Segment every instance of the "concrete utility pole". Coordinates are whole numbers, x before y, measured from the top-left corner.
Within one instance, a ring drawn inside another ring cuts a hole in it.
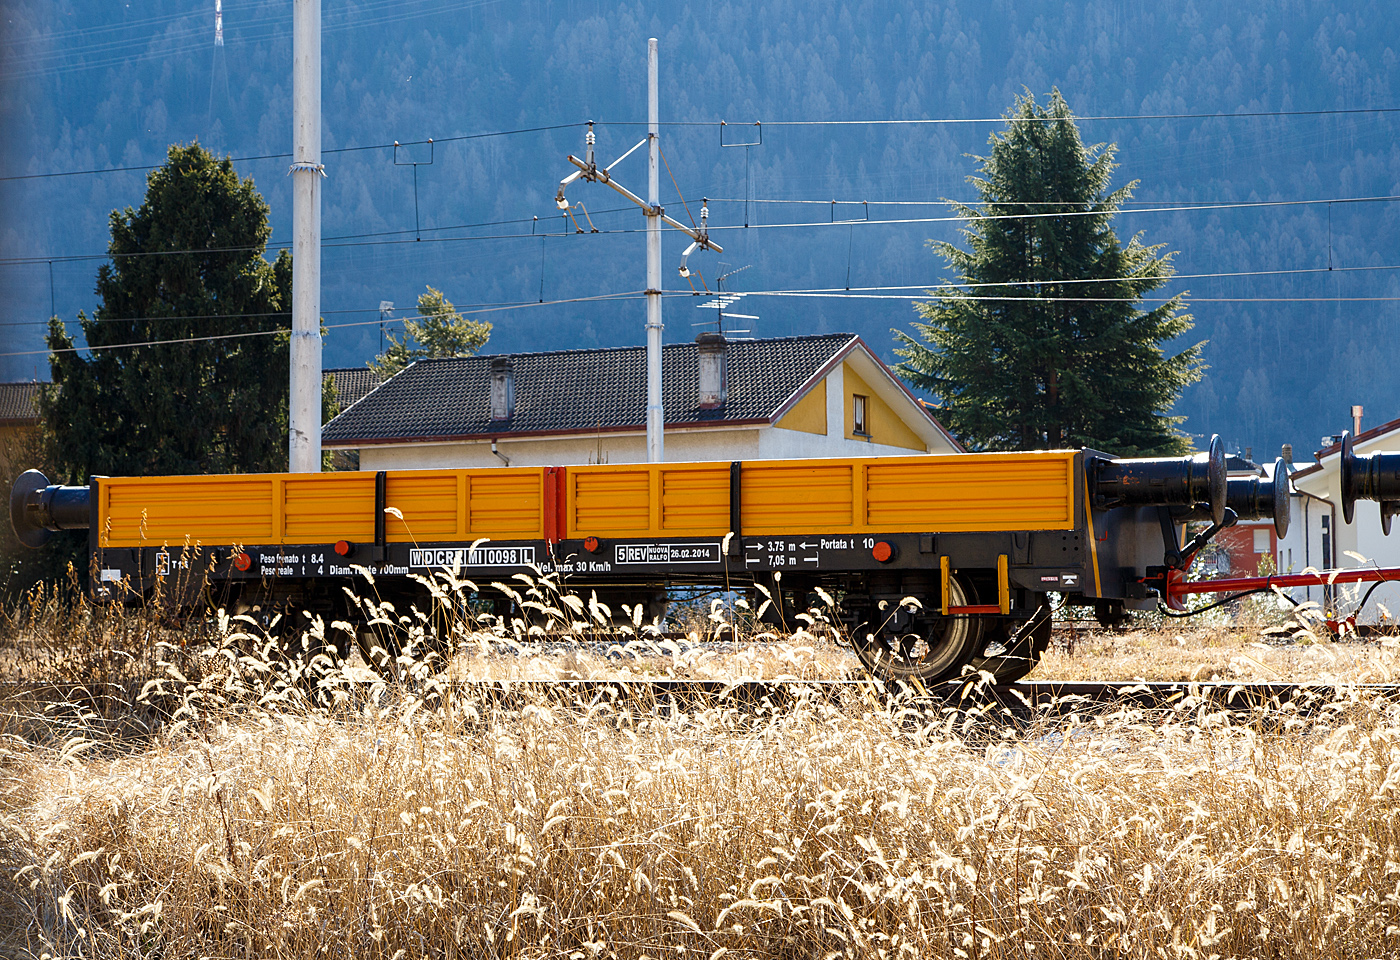
[[[320,334],[320,178],[325,175],[321,161],[321,0],[294,0],[293,90],[294,106],[294,146],[291,173],[294,179],[292,331],[290,341],[289,464],[290,472],[319,472],[321,465],[321,412],[322,344]]]
[[[595,137],[590,120],[584,160],[569,155],[568,160],[578,169],[560,182],[555,201],[559,209],[567,211],[571,207],[565,196],[566,187],[576,179],[604,183],[642,208],[647,220],[646,332],[647,336],[647,402],[646,417],[648,462],[664,461],[664,414],[662,394],[662,335],[664,330],[661,307],[661,225],[663,221],[684,233],[694,241],[685,252],[679,269],[683,277],[690,275],[685,261],[697,248],[723,252],[721,247],[709,240],[704,217],[699,229],[692,229],[666,215],[659,202],[659,112],[658,41],[652,37],[648,42],[648,135],[607,167],[598,168],[594,155]],[[612,179],[611,170],[644,144],[649,146],[648,199],[644,201]]]
[[[659,106],[658,83],[658,40],[652,37],[648,42],[648,136],[649,142],[648,201],[650,208],[644,211],[647,217],[647,276],[646,280],[648,397],[647,408],[647,430],[648,462],[664,462],[664,414],[662,388],[662,349],[664,325],[662,321],[661,284],[661,227],[659,199]]]

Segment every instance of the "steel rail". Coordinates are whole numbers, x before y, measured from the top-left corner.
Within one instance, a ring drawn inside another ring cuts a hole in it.
[[[1206,708],[1209,712],[1250,713],[1292,709],[1311,712],[1328,706],[1380,699],[1400,701],[1400,684],[1325,684],[1265,682],[1026,681],[1000,686],[987,685],[971,678],[920,688],[865,679],[833,680],[587,680],[492,682],[453,685],[454,689],[472,688],[489,699],[499,700],[537,693],[576,703],[621,705],[630,702],[676,707],[766,707],[776,709],[807,698],[835,703],[847,698],[874,699],[896,711],[905,708],[928,712],[1005,712],[1021,716],[1050,714],[1059,715],[1116,708],[1180,712]]]

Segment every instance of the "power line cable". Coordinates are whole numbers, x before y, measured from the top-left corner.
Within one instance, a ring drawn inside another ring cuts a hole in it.
[[[1066,201],[1047,201],[973,200],[965,201],[945,199],[918,201],[903,200],[793,199],[767,198],[769,199],[712,197],[707,200],[714,203],[754,204],[836,206],[893,206],[926,207],[994,205],[1008,207],[1041,207],[1064,206]],[[1318,204],[1379,202],[1400,199],[1400,195],[1374,195],[1342,198],[1252,201],[1202,200],[1198,201],[1144,200],[1129,199],[1120,202],[1120,208],[1156,207],[1185,210],[1217,208],[1239,208]]]
[[[185,55],[198,51],[207,45],[207,20],[196,14],[185,13],[168,19],[150,18],[154,22],[172,23],[179,18],[188,21],[189,27],[179,32],[103,40],[85,45],[65,43],[47,51],[26,56],[10,54],[4,60],[11,65],[34,64],[30,69],[12,69],[0,75],[0,79],[15,80],[50,74],[68,73],[97,68],[133,64]],[[404,10],[415,5],[414,0],[379,0],[355,6],[353,15],[338,8],[330,10],[322,22],[323,34],[441,15],[454,9],[468,8],[497,3],[501,0],[453,0],[447,3],[418,0],[418,6],[428,9]],[[246,45],[287,37],[286,17],[264,17],[234,22],[227,33],[237,44]],[[48,34],[37,38],[17,38],[13,44],[32,44],[56,39]],[[394,10],[383,15],[364,17],[365,10]],[[65,65],[59,62],[72,57],[80,62]],[[121,55],[121,51],[130,49],[141,53]],[[105,31],[130,29],[113,25]]]
[[[1106,211],[1069,210],[1056,212],[986,215],[970,218],[962,216],[806,221],[766,224],[711,226],[710,230],[787,229],[818,227],[864,225],[899,225],[1094,216],[1104,216]],[[543,236],[560,237],[575,235],[578,231],[555,233],[506,234],[458,237],[407,238],[412,229],[326,238],[322,248],[337,248],[442,242],[513,239]],[[1140,207],[1117,211],[1124,214],[1165,213],[1380,202],[1400,201],[1400,195],[1375,196],[1322,199],[1229,202],[1202,204],[1189,207]],[[250,251],[258,248],[250,245],[219,248],[143,251],[116,254],[106,253],[0,258],[0,265],[18,265],[56,262],[61,263],[136,257],[213,254]],[[544,221],[537,218],[521,218],[429,229],[435,230],[472,229],[480,227]],[[645,228],[621,228],[595,231],[588,235],[611,235],[643,233]],[[631,208],[609,208],[598,215],[623,212]],[[403,236],[402,240],[382,240],[373,238]],[[354,239],[361,242],[329,242]],[[801,201],[827,204],[831,201]]]
[[[998,302],[1067,303],[1167,303],[1182,295],[1171,296],[1107,297],[1084,297],[1064,296],[1048,297],[980,294],[969,299]],[[843,288],[812,290],[788,290],[745,291],[745,297],[768,296],[779,297],[881,300],[907,300],[945,299],[936,295],[912,296],[908,295],[846,292]],[[1347,302],[1400,302],[1400,296],[1390,297],[1202,297],[1190,296],[1190,303],[1324,303]]]
[[[1386,115],[1400,113],[1400,107],[1365,107],[1354,108],[1278,111],[1249,111],[1233,113],[1191,113],[1136,115],[1073,115],[1067,118],[1051,117],[911,118],[881,118],[834,120],[762,120],[731,123],[722,119],[693,121],[661,121],[660,126],[697,127],[727,126],[738,127],[866,126],[929,125],[949,125],[1024,122],[1058,122],[1067,119],[1076,123],[1092,121],[1138,121],[1210,119],[1226,120],[1260,118],[1281,118],[1375,114]],[[646,126],[646,121],[595,120],[598,126]]]
[[[269,250],[269,245],[240,245],[216,248],[194,248],[170,250],[136,251],[117,253],[76,254],[64,256],[47,256],[0,258],[0,265],[24,265],[38,263],[59,263],[184,255],[205,255]],[[338,243],[330,241],[351,240],[368,240],[381,237],[403,237],[416,231],[407,229],[364,234],[325,237],[322,246],[338,248],[392,244],[397,241],[378,241],[358,243]],[[578,231],[567,231],[558,233],[542,233],[436,238],[426,238],[426,242],[483,240],[490,239],[512,239],[549,236],[554,237],[574,236]],[[521,223],[538,223],[543,221],[537,217],[423,228],[423,231],[466,229]],[[610,208],[596,212],[595,216],[628,211],[633,208]],[[279,250],[287,248],[279,244],[272,244],[272,249]],[[595,231],[604,234],[624,231]]]
[[[1126,282],[1153,279],[1145,276],[1119,276],[1094,278],[1054,278],[1039,280],[1022,280],[991,282],[975,282],[943,281],[932,284],[910,284],[852,287],[810,288],[807,292],[817,293],[834,292],[875,292],[909,290],[931,291],[941,288],[975,289],[982,288],[1036,286]],[[1250,271],[1225,271],[1209,273],[1174,274],[1163,279],[1167,281],[1202,279],[1230,279],[1353,272],[1370,272],[1392,270],[1400,270],[1400,264],[1382,264],[1338,267],[1293,268]]]
[[[807,221],[742,225],[712,226],[711,231],[757,230],[860,225],[892,225],[953,222],[975,223],[983,221],[1086,217],[1119,214],[1170,213],[1306,205],[1314,205],[1341,202],[1322,200],[1299,200],[1295,201],[1249,201],[1218,203],[1185,208],[1177,207],[1140,207],[1115,211],[1097,210],[1075,210],[1052,212],[966,216],[892,218],[876,219],[838,219],[826,221]],[[1390,202],[1400,200],[1400,196],[1376,196],[1347,202]]]
[[[880,299],[939,299],[951,297],[933,291],[948,289],[954,292],[990,288],[1057,286],[1143,281],[1153,278],[1139,276],[1088,278],[1053,278],[1021,281],[977,282],[942,281],[929,283],[830,288],[814,288],[768,291],[746,291],[745,296],[819,296],[845,294],[853,298]],[[1298,276],[1400,270],[1400,264],[1365,265],[1177,274],[1162,279],[1166,282],[1193,280]],[[1329,297],[1212,298],[1192,295],[1191,303],[1228,302],[1387,302],[1396,298]],[[212,319],[251,319],[287,314],[283,311],[278,313],[200,315],[127,318],[89,318],[89,321],[143,323],[166,321]],[[976,299],[1037,301],[1056,300],[1075,302],[1136,302],[1155,298],[998,297],[989,294],[977,294]],[[44,320],[0,321],[0,327],[47,326],[50,321]],[[322,312],[323,316],[373,312],[369,307]],[[459,306],[458,312],[481,312],[498,304]],[[666,292],[666,296],[688,296],[707,295],[691,291]],[[570,234],[533,234],[537,237],[574,235]],[[525,239],[532,235],[520,234],[517,238]],[[892,291],[913,291],[897,294]]]
[[[1241,119],[1271,117],[1300,117],[1374,114],[1385,115],[1400,113],[1400,108],[1378,107],[1300,111],[1260,111],[1240,113],[1076,116],[1073,121],[1110,121],[1188,119]],[[758,125],[779,126],[944,125],[994,123],[1008,122],[1008,117],[992,118],[940,118],[906,119],[762,121]],[[0,182],[121,172],[134,172],[155,169],[160,165],[146,165],[0,177]],[[587,122],[572,122],[487,134],[434,139],[437,144],[484,137],[582,127]],[[725,125],[725,120],[701,121],[661,121],[661,126],[698,127]],[[393,143],[326,150],[322,153],[329,154],[359,150],[392,148]],[[236,163],[287,158],[291,153],[233,158]],[[594,121],[595,126],[645,126],[645,121]],[[1013,118],[1048,123],[1059,118]],[[400,142],[401,146],[428,142],[423,140]]]
[[[1127,282],[1148,279],[1139,275],[1101,278],[1079,278],[983,283],[929,283],[857,287],[799,288],[743,291],[745,297],[757,296],[891,300],[909,301],[952,298],[934,291],[951,288],[956,292],[965,289]],[[970,299],[1001,302],[1138,303],[1165,303],[1184,295],[1193,303],[1288,303],[1389,302],[1400,301],[1400,297],[1287,296],[1273,297],[1209,297],[1186,294],[1132,297],[1018,296],[978,293]],[[1224,272],[1173,275],[1165,281],[1200,279],[1229,279],[1334,273],[1400,270],[1400,264],[1347,267]],[[629,297],[630,293],[545,301],[541,300],[492,302],[456,306],[458,314],[478,314],[527,305],[550,305]],[[274,316],[290,316],[286,311],[263,313],[117,318],[88,318],[89,322],[151,323],[161,321],[256,319]],[[378,312],[373,307],[321,311],[324,317]],[[715,295],[691,290],[662,291],[667,298],[690,298]],[[0,322],[0,327],[47,326],[48,320]],[[380,323],[378,319],[362,323],[328,324],[329,329]],[[199,337],[188,341],[156,341],[161,342],[195,342]],[[396,321],[414,318],[400,316]],[[6,356],[29,354],[0,354]]]
[[[0,176],[0,182],[7,182],[114,173],[140,172],[158,169],[165,164],[142,165],[69,171],[58,171],[34,174]],[[568,123],[473,134],[459,135],[443,138],[433,138],[431,142],[441,144],[581,127],[584,123]],[[322,150],[323,155],[393,149],[395,142],[358,145]],[[292,158],[292,153],[278,153],[227,158],[233,163],[251,162]],[[397,145],[401,147],[425,144],[431,141],[425,140],[399,141]]]
[[[289,332],[289,327],[280,327],[271,330],[253,331],[185,338],[66,348],[54,350],[24,351],[0,353],[0,357],[48,355],[59,353],[95,352],[117,349],[193,343],[275,335]],[[479,314],[576,303],[643,299],[645,291],[639,291],[544,301],[520,301],[480,309],[467,307],[458,311]],[[375,319],[364,321],[325,325],[327,330],[377,325],[382,321]]]

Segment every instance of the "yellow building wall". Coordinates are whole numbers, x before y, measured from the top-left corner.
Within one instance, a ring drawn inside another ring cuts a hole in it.
[[[780,428],[826,436],[828,430],[827,417],[827,381],[823,379],[788,411],[775,425]]]
[[[910,429],[889,405],[879,398],[848,363],[842,366],[845,388],[844,409],[845,422],[844,432],[847,439],[866,440],[866,436],[854,434],[854,395],[861,395],[867,397],[866,412],[868,438],[870,442],[927,452],[927,447],[922,439]]]

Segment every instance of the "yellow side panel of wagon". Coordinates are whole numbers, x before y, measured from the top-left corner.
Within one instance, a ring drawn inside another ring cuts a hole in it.
[[[853,498],[853,481],[860,460],[823,460],[819,461],[757,461],[744,463],[742,490],[742,521],[744,534],[764,534],[843,531],[850,530],[858,515]]]
[[[1072,529],[1074,525],[1076,453],[1060,452],[791,461],[745,461],[742,467],[742,532],[746,535],[837,532],[870,533]],[[369,542],[374,534],[374,473],[353,473],[114,478],[100,480],[99,542],[114,547],[196,542],[204,545]],[[563,505],[568,537],[722,536],[730,530],[729,462],[568,467]],[[478,539],[543,539],[548,484],[544,468],[390,471],[386,476],[386,536],[393,542],[429,542]]]
[[[526,469],[461,471],[465,476],[469,491],[466,512],[467,528],[463,539],[472,540],[480,538],[505,539],[542,539],[544,534],[543,499],[543,468]]]
[[[1071,451],[1006,455],[964,455],[940,457],[932,464],[929,458],[900,458],[893,460],[871,460],[865,467],[865,529],[872,531],[916,530],[954,532],[1000,530],[1071,529],[1074,525],[1074,455]]]
[[[117,478],[100,480],[99,543],[104,546],[181,545],[187,540],[205,545],[241,543],[267,543],[279,540],[280,490],[274,490],[280,477],[272,475],[230,475],[202,477]]]
[[[375,478],[372,472],[278,475],[284,494],[284,533],[279,542],[294,543],[331,543],[342,539],[361,543],[372,542],[374,533]],[[249,544],[263,541],[245,540]]]
[[[386,477],[385,502],[390,511],[386,516],[386,539],[391,542],[419,542],[454,539],[465,535],[459,528],[458,503],[461,471],[390,471]],[[373,501],[368,512],[372,515]]]
[[[729,530],[729,463],[686,463],[651,465],[605,465],[568,468],[567,535],[572,538],[591,536],[721,536]]]
[[[723,535],[729,531],[729,503],[730,465],[726,463],[690,463],[660,467],[660,533],[685,536]]]

